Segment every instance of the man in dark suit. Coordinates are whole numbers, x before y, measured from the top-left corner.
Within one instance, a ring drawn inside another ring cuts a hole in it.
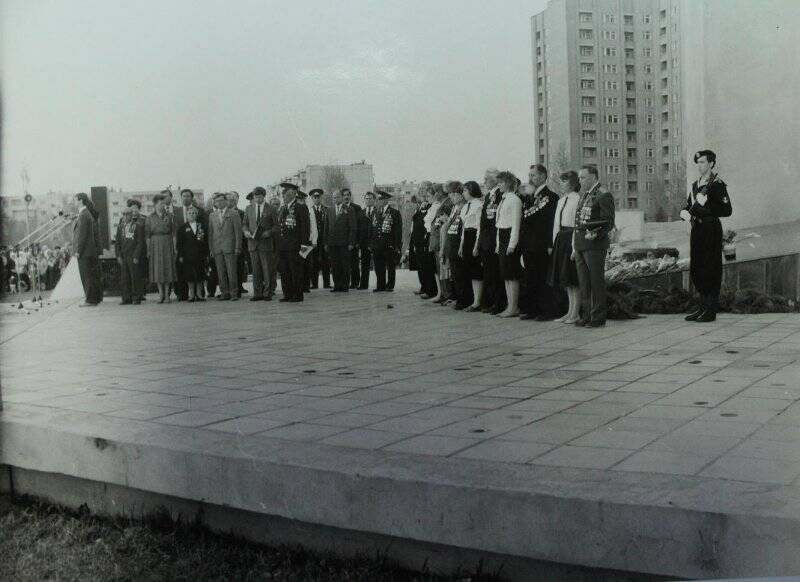
[[[348,188],[342,189],[343,203],[353,211],[355,215],[357,224],[356,241],[350,252],[350,276],[349,287],[355,289],[359,287],[361,279],[360,270],[360,255],[361,245],[366,242],[368,246],[368,238],[365,242],[364,237],[368,235],[362,207],[353,201],[352,191]]]
[[[180,191],[181,205],[173,208],[173,217],[176,228],[179,228],[189,222],[188,209],[194,207],[197,211],[197,222],[201,224],[206,228],[206,224],[205,220],[206,216],[205,210],[195,204],[193,191],[190,189],[184,189]],[[182,280],[182,269],[176,263],[176,270],[178,279],[174,287],[177,296],[179,301],[183,301],[188,299],[188,287],[186,282]]]
[[[333,288],[330,292],[348,292],[350,285],[350,267],[351,253],[356,244],[357,230],[357,222],[355,210],[345,204],[341,191],[337,190],[333,192],[333,206],[328,214],[328,221],[325,244],[330,258],[333,278]]]
[[[238,281],[237,283],[239,296],[248,292],[243,286],[248,276],[250,263],[249,258],[249,254],[245,252],[241,252],[238,257],[237,262],[237,269]],[[240,220],[243,224],[244,220],[244,210],[238,208],[239,197],[239,193],[235,191],[231,191],[227,193],[228,206],[239,214]],[[241,248],[244,249],[247,247],[247,240],[242,234]]]
[[[279,215],[280,239],[279,243],[281,284],[284,296],[280,302],[303,302],[304,272],[304,258],[299,254],[304,247],[310,247],[310,221],[309,210],[304,201],[305,193],[301,192],[296,185],[289,183],[280,183],[283,190],[284,205],[281,209]]]
[[[580,168],[579,176],[582,194],[578,205],[573,236],[573,249],[581,296],[582,318],[576,322],[576,326],[601,327],[605,325],[607,314],[605,272],[605,260],[610,243],[609,234],[615,224],[615,206],[613,196],[600,188],[597,166],[585,165]]]
[[[395,271],[399,256],[402,251],[402,217],[399,211],[388,206],[388,201],[392,196],[384,191],[377,191],[377,205],[373,218],[371,229],[371,240],[370,244],[373,253],[377,283],[376,287],[372,292],[390,292],[394,290],[395,282]]]
[[[278,229],[278,218],[276,210],[270,205],[266,203],[266,190],[258,185],[248,196],[254,202],[245,209],[245,218],[243,224],[243,231],[250,255],[253,274],[253,287],[254,293],[250,301],[272,300],[272,293],[270,287],[271,273],[276,267],[271,261],[272,256],[271,252],[276,243],[276,236]]]
[[[141,207],[139,200],[131,199],[127,201],[127,207],[117,231],[115,239],[115,253],[121,269],[121,292],[123,305],[141,303],[141,297],[144,293],[144,281],[142,267],[146,253],[146,246],[144,222],[138,219],[138,211]],[[135,217],[133,207],[138,209]]]
[[[554,290],[546,283],[553,249],[553,224],[559,197],[546,186],[548,176],[547,169],[541,164],[530,165],[529,176],[529,189],[533,191],[523,198],[523,204],[519,242],[524,266],[524,279],[526,286],[526,295],[522,305],[522,314],[519,319],[544,321],[553,319],[558,316]]]
[[[209,250],[212,258],[215,262],[220,290],[222,294],[218,300],[238,300],[238,257],[241,253],[241,246],[243,237],[241,220],[236,208],[229,208],[229,201],[224,193],[219,192],[214,194],[214,201],[216,208],[208,218],[208,228]]]
[[[369,276],[371,268],[372,256],[371,248],[372,226],[373,219],[376,212],[376,195],[372,192],[367,192],[364,197],[365,202],[365,206],[361,215],[358,230],[360,254],[360,278],[358,289],[365,290],[369,288]]]
[[[325,192],[321,189],[317,188],[310,190],[309,195],[314,200],[310,210],[314,215],[317,228],[317,244],[309,257],[309,285],[311,289],[316,289],[319,285],[319,276],[321,271],[323,282],[323,288],[330,288],[330,272],[328,252],[326,251],[327,229],[330,208],[322,204],[322,196]]]
[[[99,259],[102,252],[99,229],[97,221],[97,212],[87,194],[79,193],[75,196],[80,208],[73,232],[73,247],[78,263],[80,276],[85,293],[85,300],[81,307],[96,306],[103,300],[103,293]]]

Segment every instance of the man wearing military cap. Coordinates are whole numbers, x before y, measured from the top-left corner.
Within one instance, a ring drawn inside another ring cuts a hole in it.
[[[399,211],[387,205],[391,195],[382,191],[376,191],[376,210],[373,216],[370,234],[370,244],[373,254],[377,283],[376,287],[373,292],[393,291],[395,284],[395,271],[399,256],[402,251],[402,217]]]
[[[270,287],[271,273],[277,266],[272,263],[272,252],[275,247],[278,229],[278,216],[276,211],[271,205],[266,203],[266,190],[259,186],[246,196],[248,200],[253,200],[252,204],[247,207],[243,224],[243,232],[247,242],[248,250],[250,254],[253,273],[253,287],[254,293],[250,301],[272,300],[272,293]]]
[[[121,272],[121,292],[123,305],[134,304],[140,304],[144,289],[143,263],[146,256],[145,222],[138,219],[138,212],[142,204],[136,199],[129,199],[121,221],[118,226],[115,239],[115,252]],[[136,212],[132,211],[135,206]]]
[[[309,195],[313,201],[311,208],[310,216],[314,219],[317,227],[317,243],[308,258],[308,265],[309,269],[308,274],[309,285],[312,290],[318,288],[320,271],[322,272],[323,284],[323,288],[330,288],[330,272],[328,254],[325,248],[325,242],[327,239],[327,228],[329,208],[322,204],[322,196],[325,192],[319,188],[310,190]]]
[[[301,201],[306,194],[300,191],[296,185],[289,183],[282,183],[284,204],[281,208],[278,219],[280,235],[279,243],[281,284],[284,296],[280,302],[303,302],[304,272],[304,260],[300,253],[302,246],[310,246],[310,220],[308,207]],[[301,200],[297,200],[298,194]]]

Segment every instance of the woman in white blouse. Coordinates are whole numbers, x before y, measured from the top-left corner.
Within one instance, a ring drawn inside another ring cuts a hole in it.
[[[496,248],[500,265],[500,275],[504,282],[507,299],[507,308],[497,315],[501,317],[514,317],[519,315],[519,282],[522,273],[520,253],[518,247],[522,210],[522,201],[516,193],[521,181],[510,172],[505,171],[498,174],[498,183],[503,194],[502,198],[498,207],[496,225],[497,229]]]
[[[573,324],[579,320],[580,296],[575,261],[572,255],[572,240],[576,214],[580,198],[580,184],[577,173],[573,171],[568,171],[560,174],[560,187],[562,195],[557,204],[553,229],[553,254],[547,283],[553,288],[564,288],[567,294],[569,305],[567,314],[557,320],[567,324]]]
[[[456,306],[461,303],[461,290],[458,285],[457,278],[461,269],[461,260],[458,254],[462,228],[461,215],[461,210],[464,205],[463,186],[460,181],[449,181],[445,188],[452,203],[452,207],[447,220],[442,228],[441,265],[442,263],[441,277],[447,291],[447,299],[441,304]]]
[[[463,272],[464,282],[468,287],[471,280],[472,300],[470,305],[464,308],[464,311],[472,312],[481,310],[481,305],[483,286],[483,267],[478,253],[473,251],[477,243],[477,231],[480,221],[482,209],[482,192],[480,186],[474,181],[469,181],[464,184],[463,196],[466,203],[462,208],[461,214],[463,226],[458,254],[463,262]]]

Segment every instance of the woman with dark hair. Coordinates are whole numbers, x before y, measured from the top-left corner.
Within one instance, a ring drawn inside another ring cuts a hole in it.
[[[482,278],[481,309],[484,313],[498,314],[503,311],[507,303],[503,284],[499,271],[499,259],[496,253],[496,223],[497,211],[502,195],[500,188],[497,183],[498,169],[491,168],[486,170],[484,177],[484,191],[486,192],[477,229],[476,242],[473,252],[473,256],[480,257],[483,270]]]
[[[559,176],[562,196],[558,201],[553,226],[553,254],[548,277],[548,284],[553,288],[564,288],[567,294],[569,307],[567,313],[556,321],[574,325],[580,317],[580,295],[576,268],[573,253],[572,240],[576,214],[580,198],[580,182],[576,171],[566,171]]]
[[[75,197],[79,204],[80,208],[73,232],[73,247],[78,264],[81,281],[85,292],[85,302],[80,306],[85,307],[98,305],[103,300],[103,294],[99,258],[102,253],[99,228],[97,221],[98,213],[87,194],[79,192]]]
[[[420,285],[419,291],[413,292],[417,295],[433,296],[435,292],[435,285],[431,271],[425,260],[427,232],[425,226],[425,217],[431,205],[430,199],[432,186],[430,182],[421,182],[418,192],[419,204],[411,219],[412,226],[409,243],[409,269],[416,269]]]
[[[482,192],[480,186],[474,181],[469,181],[464,184],[463,196],[466,203],[462,208],[461,217],[463,227],[458,254],[463,263],[462,275],[463,283],[467,287],[471,286],[471,304],[463,309],[469,312],[479,311],[481,307],[483,280],[483,270],[480,258],[477,253],[473,252],[477,243],[477,233],[482,211]]]
[[[446,284],[448,288],[448,298],[442,305],[449,305],[454,304],[455,309],[462,309],[468,305],[464,298],[464,288],[461,284],[463,278],[461,273],[462,269],[462,261],[459,254],[462,227],[461,210],[465,203],[462,193],[464,188],[460,181],[451,181],[446,184],[446,190],[452,203],[452,207],[447,221],[444,225],[442,230],[444,234],[441,255],[443,270],[447,272]]]
[[[496,250],[499,260],[500,274],[504,284],[507,300],[507,305],[504,311],[497,314],[501,317],[514,317],[519,315],[519,283],[522,273],[520,253],[518,246],[522,211],[522,201],[516,193],[521,181],[509,171],[499,172],[497,178],[502,194],[502,198],[498,207],[496,225],[497,231]]]
[[[450,212],[452,208],[452,203],[442,184],[438,183],[433,186],[435,204],[429,209],[429,213],[435,210],[435,214],[432,219],[428,244],[428,251],[433,254],[435,270],[435,281],[437,288],[437,295],[431,300],[436,303],[444,303],[448,298],[446,285],[442,275],[447,275],[446,270],[442,268],[441,254],[443,234],[442,229],[444,223],[448,220]]]
[[[700,174],[699,179],[692,184],[692,189],[687,198],[687,204],[680,214],[681,218],[691,224],[690,243],[690,278],[700,297],[698,308],[692,313],[685,317],[686,321],[709,322],[716,320],[722,276],[722,230],[720,218],[732,216],[732,209],[726,185],[713,171],[716,164],[716,154],[710,150],[700,150],[694,154],[694,160]]]
[[[147,218],[145,224],[145,238],[147,242],[147,252],[149,267],[149,278],[150,282],[156,283],[159,291],[159,303],[170,302],[169,293],[170,285],[176,281],[175,261],[175,230],[173,218],[165,209],[165,196],[160,194],[153,197],[155,209]]]
[[[177,251],[178,267],[183,281],[187,284],[188,302],[205,301],[199,296],[199,291],[205,279],[206,262],[209,252],[207,237],[202,222],[198,219],[199,211],[195,206],[189,206],[187,210],[188,221],[177,229]]]

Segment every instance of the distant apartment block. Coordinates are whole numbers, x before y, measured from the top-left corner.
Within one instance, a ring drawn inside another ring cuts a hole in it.
[[[648,219],[654,218],[658,210],[655,196],[669,181],[678,179],[683,157],[681,134],[681,0],[551,0],[546,10],[532,17],[533,83],[535,153],[537,161],[548,166],[552,172],[591,163],[598,167],[601,180],[613,194],[618,208],[643,210]]]
[[[373,166],[363,161],[350,164],[331,164],[323,165],[315,164],[307,166],[293,175],[282,180],[298,185],[302,191],[307,192],[315,188],[322,188],[328,196],[332,190],[346,186],[350,188],[355,202],[362,205],[364,193],[374,190],[374,177]]]

